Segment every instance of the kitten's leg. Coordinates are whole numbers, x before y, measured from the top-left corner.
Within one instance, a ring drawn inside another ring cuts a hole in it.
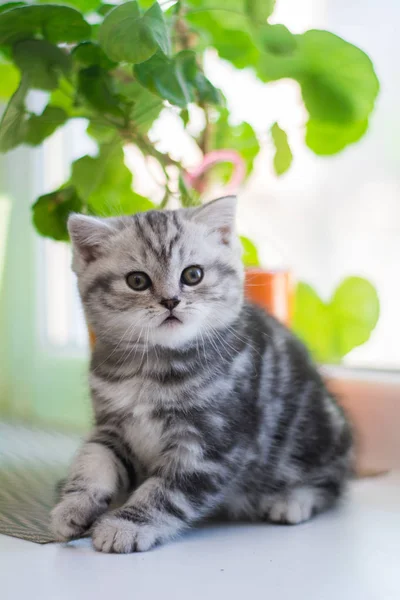
[[[308,486],[300,486],[287,491],[283,494],[275,496],[268,496],[262,499],[260,505],[260,510],[262,518],[274,522],[290,524],[297,524],[308,520],[315,514],[327,508],[335,502],[336,498],[330,490],[326,489]]]
[[[109,427],[102,427],[96,429],[80,450],[73,462],[67,479],[62,491],[61,500],[53,510],[51,514],[51,528],[57,540],[67,540],[83,534],[89,528],[96,518],[106,511],[111,501],[118,493],[132,484],[133,468],[130,463],[128,451],[115,430]]]
[[[184,473],[181,477],[170,480],[166,480],[160,477],[151,477],[138,488],[127,503],[121,508],[101,518],[95,525],[92,536],[94,546],[98,551],[124,553],[148,550],[156,544],[174,537],[191,524],[211,513],[221,498],[222,483],[220,479],[216,484],[216,478],[204,473]]]

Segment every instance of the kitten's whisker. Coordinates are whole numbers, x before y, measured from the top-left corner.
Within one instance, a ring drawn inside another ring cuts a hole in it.
[[[222,361],[223,362],[227,361],[226,360],[222,355],[217,345],[210,334],[208,334],[205,330],[205,334],[210,343],[217,352],[219,355]]]

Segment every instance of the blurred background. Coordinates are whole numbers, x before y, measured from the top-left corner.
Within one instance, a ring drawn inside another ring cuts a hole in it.
[[[309,282],[323,299],[328,299],[341,280],[348,275],[364,276],[376,287],[380,302],[380,319],[368,342],[350,352],[343,359],[343,366],[394,372],[400,368],[400,282],[398,265],[400,257],[400,156],[397,141],[400,134],[400,120],[397,106],[400,95],[400,78],[398,66],[400,43],[397,27],[400,17],[399,0],[301,0],[279,0],[271,22],[283,23],[295,34],[311,29],[328,29],[364,50],[372,60],[382,86],[367,134],[357,143],[335,156],[318,157],[304,145],[305,113],[298,84],[290,79],[263,85],[249,69],[238,70],[211,51],[206,56],[205,71],[211,82],[224,92],[233,123],[248,122],[257,133],[262,146],[251,175],[240,190],[238,222],[240,233],[249,237],[256,243],[262,265],[267,268],[290,268],[297,279]],[[58,130],[38,148],[20,147],[0,156],[0,274],[1,295],[0,346],[0,411],[5,416],[67,427],[85,427],[89,420],[90,405],[86,381],[88,349],[87,332],[70,267],[69,245],[39,237],[31,225],[31,206],[34,199],[54,189],[65,181],[72,161],[93,151],[93,143],[85,133],[87,123],[79,119]],[[193,167],[200,161],[198,150],[187,137],[177,116],[167,110],[155,123],[149,134],[162,150]],[[275,121],[286,131],[294,159],[290,170],[281,178],[275,174],[272,164],[275,150],[267,133]],[[160,201],[160,191],[143,166],[143,159],[134,148],[127,148],[125,160],[135,173],[135,190],[155,201]],[[191,126],[196,129],[196,117],[194,113]],[[35,102],[42,103],[39,91]]]

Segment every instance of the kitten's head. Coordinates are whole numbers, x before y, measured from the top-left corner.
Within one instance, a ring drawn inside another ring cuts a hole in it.
[[[234,321],[240,311],[243,300],[243,269],[241,261],[241,246],[235,231],[235,216],[236,198],[225,197],[198,208],[173,211],[153,211],[120,218],[96,218],[76,214],[70,217],[68,226],[73,246],[73,269],[77,273],[79,288],[88,320],[98,337],[116,342],[130,343],[137,342],[174,348],[178,348],[197,338],[206,340],[209,333]]]

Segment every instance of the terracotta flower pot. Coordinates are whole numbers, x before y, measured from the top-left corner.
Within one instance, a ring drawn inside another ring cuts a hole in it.
[[[267,270],[260,268],[247,268],[245,276],[245,296],[252,302],[262,307],[286,325],[290,326],[292,322],[294,301],[294,282],[291,272],[286,270]]]

